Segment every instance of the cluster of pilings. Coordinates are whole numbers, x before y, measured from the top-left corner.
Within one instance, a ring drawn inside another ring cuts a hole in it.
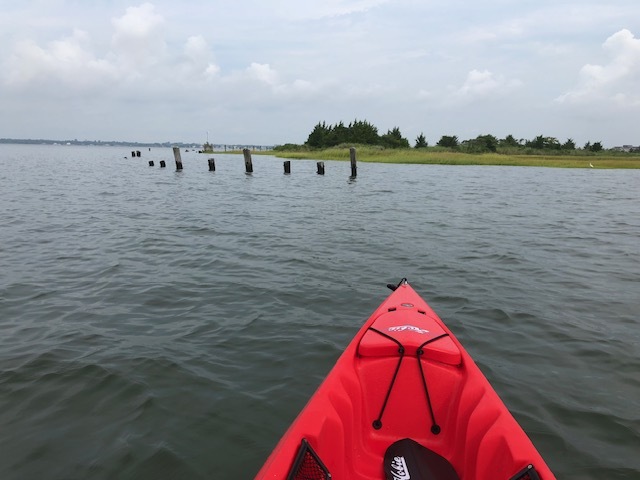
[[[252,158],[250,149],[246,148],[243,151],[245,167],[245,172],[248,174],[253,174],[253,169]],[[356,149],[351,146],[350,153],[351,177],[357,177],[357,168]],[[179,147],[173,147],[174,158],[176,165],[176,170],[182,170],[183,166]],[[321,161],[317,161],[317,175],[325,175],[325,164]],[[284,161],[284,174],[289,175],[291,174],[291,161],[289,160]],[[216,171],[215,158],[209,158],[208,163],[209,171]],[[166,168],[166,162],[162,159],[158,164],[162,168]],[[137,152],[132,152],[132,156],[141,156],[139,151]],[[153,166],[156,164],[152,160],[148,162],[148,166]]]

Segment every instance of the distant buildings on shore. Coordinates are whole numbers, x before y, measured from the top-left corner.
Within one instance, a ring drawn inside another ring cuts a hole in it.
[[[632,152],[640,152],[640,146],[627,145],[623,145],[621,146],[614,147],[610,150],[625,152],[629,153]]]
[[[238,144],[210,144],[209,142],[205,142],[202,146],[202,150],[200,150],[200,153],[211,153],[218,152],[237,151],[241,151],[246,148],[255,151],[268,151],[273,150],[273,146],[256,145]]]

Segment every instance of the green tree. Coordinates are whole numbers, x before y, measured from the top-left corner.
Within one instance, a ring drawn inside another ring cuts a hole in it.
[[[576,145],[574,140],[570,138],[568,138],[566,142],[563,144],[562,145],[562,150],[566,150],[571,151],[576,149]]]
[[[599,140],[598,142],[594,142],[591,146],[590,150],[594,152],[599,152],[603,150],[603,146],[601,142]]]
[[[461,143],[461,147],[468,153],[476,153],[497,152],[498,139],[492,135],[481,135],[474,139],[466,140]]]
[[[348,128],[350,133],[349,137],[349,141],[353,143],[376,145],[380,143],[380,139],[377,128],[368,122],[364,121],[354,120],[354,122],[350,123]]]
[[[500,147],[519,147],[522,145],[515,138],[513,135],[509,134],[503,139],[502,139],[498,142]]]
[[[529,148],[531,148],[541,150],[544,148],[544,140],[545,136],[539,135],[532,140],[528,140],[525,142],[525,146]]]
[[[319,122],[312,131],[309,135],[307,140],[305,144],[313,148],[322,148],[326,146],[331,132],[331,128],[327,126],[325,122]]]
[[[283,145],[277,145],[273,147],[273,150],[282,152],[287,151],[293,151],[308,150],[308,149],[305,145],[301,145],[289,143],[287,143]]]
[[[525,146],[529,148],[540,150],[560,150],[562,146],[561,145],[557,138],[540,135],[534,139],[529,141],[526,141]]]
[[[437,145],[441,147],[452,148],[457,148],[459,144],[458,137],[456,136],[449,136],[443,135],[439,141],[438,140]]]
[[[390,130],[385,134],[380,137],[381,144],[388,148],[409,148],[410,146],[409,141],[405,138],[403,138],[401,133],[399,127],[395,127],[391,130]]]
[[[560,150],[562,147],[560,143],[557,138],[553,137],[545,137],[544,147],[545,149]]]
[[[344,143],[348,143],[349,135],[349,131],[342,121],[331,128],[331,132],[328,136],[327,146],[334,146],[339,145]]]
[[[495,136],[491,135],[481,135],[476,138],[476,140],[485,151],[496,152],[499,141]]]
[[[421,134],[416,138],[415,148],[424,148],[428,147],[428,143],[423,133],[419,133]]]

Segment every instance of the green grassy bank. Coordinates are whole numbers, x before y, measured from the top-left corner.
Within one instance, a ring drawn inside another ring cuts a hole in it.
[[[474,154],[434,149],[384,149],[366,146],[357,147],[357,161],[368,162],[409,164],[475,165],[535,166],[540,167],[573,168],[596,168],[619,169],[640,169],[640,154],[613,152],[583,153],[579,151],[574,153],[553,155],[547,154],[510,154],[496,153]],[[330,160],[349,160],[349,149],[342,147],[319,150],[281,151],[267,152],[282,158]]]

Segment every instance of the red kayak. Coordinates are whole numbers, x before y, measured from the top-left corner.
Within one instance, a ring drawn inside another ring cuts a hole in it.
[[[554,476],[528,437],[510,413],[472,359],[449,329],[412,287],[403,279],[393,292],[371,316],[353,339],[326,378],[279,442],[257,475],[255,479],[300,480],[552,480]]]

